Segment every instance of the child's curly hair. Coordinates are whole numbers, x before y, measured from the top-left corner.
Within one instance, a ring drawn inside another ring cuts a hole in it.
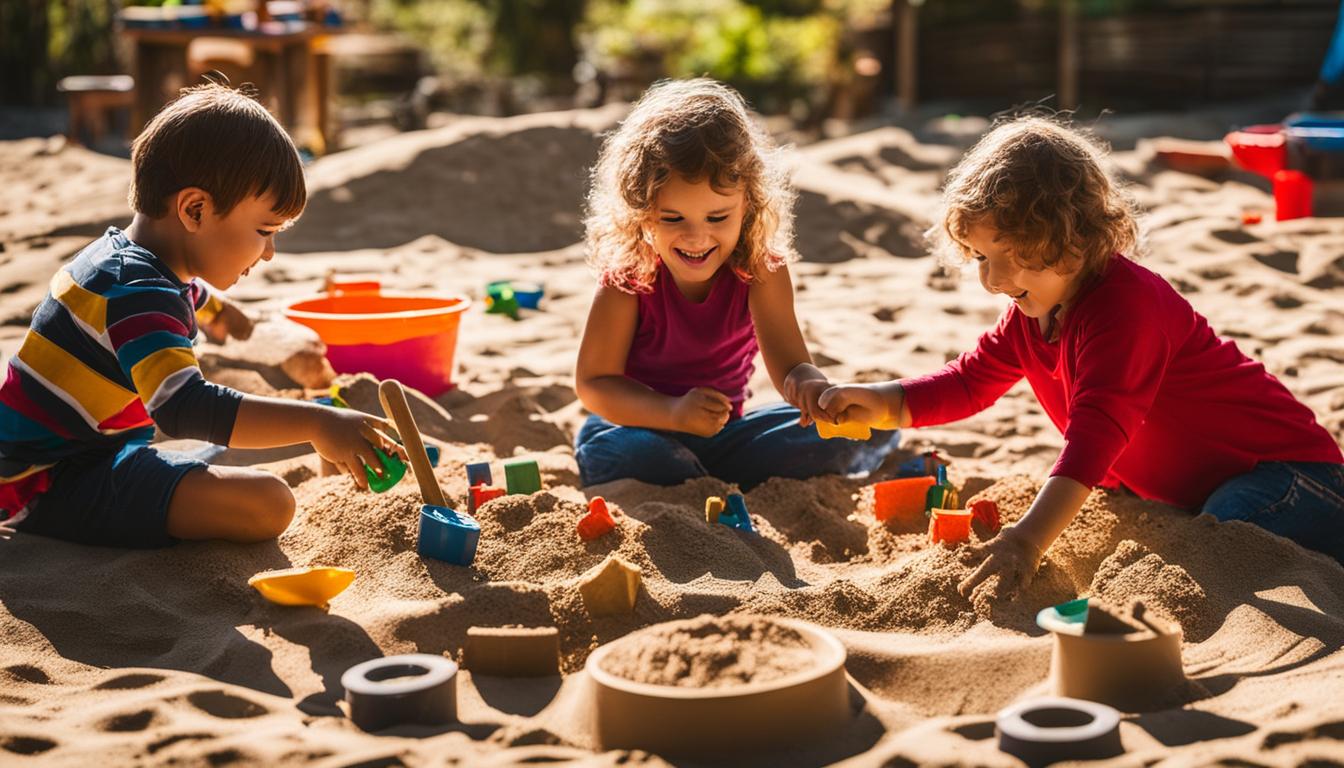
[[[1051,119],[1031,115],[1002,122],[982,137],[949,173],[935,225],[926,233],[943,262],[953,266],[965,262],[971,255],[965,240],[970,229],[979,223],[994,227],[1012,244],[1014,258],[1026,269],[1052,268],[1067,260],[1080,265],[1080,278],[1086,282],[1100,276],[1113,254],[1135,251],[1141,246],[1136,204],[1110,170],[1105,148],[1096,138]]]
[[[744,281],[758,280],[798,256],[793,247],[793,205],[796,194],[788,184],[787,173],[773,140],[751,120],[745,101],[735,90],[708,78],[657,82],[644,94],[618,129],[607,138],[592,174],[585,221],[589,263],[599,274],[601,283],[628,292],[649,292],[656,277],[659,259],[645,237],[645,226],[651,221],[658,191],[675,174],[691,181],[708,180],[716,190],[744,189],[745,211],[741,236],[726,264]]]

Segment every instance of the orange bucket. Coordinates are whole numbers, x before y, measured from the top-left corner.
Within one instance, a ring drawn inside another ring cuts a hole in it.
[[[329,282],[327,293],[299,300],[289,305],[284,312],[287,318],[313,329],[327,346],[327,358],[338,373],[368,372],[380,379],[395,379],[430,396],[436,396],[453,388],[454,362],[461,314],[472,304],[465,296],[431,296],[382,291],[380,282],[373,280],[352,282],[335,279]]]

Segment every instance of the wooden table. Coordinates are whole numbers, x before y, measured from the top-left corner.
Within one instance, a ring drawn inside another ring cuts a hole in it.
[[[301,143],[310,143],[313,135],[321,145],[306,147],[319,154],[334,142],[330,117],[331,88],[330,59],[326,52],[326,42],[333,29],[311,24],[291,24],[275,31],[255,31],[217,28],[189,29],[122,28],[122,33],[133,42],[135,94],[130,133],[137,134],[162,107],[177,97],[180,89],[193,84],[188,62],[188,47],[195,39],[220,38],[242,42],[254,51],[260,70],[257,85],[262,99],[294,138]]]

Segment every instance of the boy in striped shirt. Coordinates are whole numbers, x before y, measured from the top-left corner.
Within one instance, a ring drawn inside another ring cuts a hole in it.
[[[249,468],[212,466],[151,447],[156,424],[163,433],[247,449],[306,443],[366,488],[364,465],[382,470],[373,448],[405,455],[385,433],[387,423],[371,415],[298,401],[248,395],[204,381],[191,345],[202,323],[213,334],[245,335],[249,326],[241,312],[212,296],[200,279],[222,290],[231,286],[258,262],[274,257],[274,237],[303,211],[307,193],[296,149],[276,120],[256,101],[228,87],[213,84],[190,90],[155,117],[133,144],[132,223],[125,231],[112,227],[55,274],[18,353],[9,360],[0,393],[0,537],[8,529],[94,544],[131,547],[161,546],[178,539],[222,539],[247,543],[276,537],[289,525],[296,503],[287,485],[272,474]]]

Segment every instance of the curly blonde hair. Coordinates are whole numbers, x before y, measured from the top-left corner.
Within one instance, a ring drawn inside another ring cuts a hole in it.
[[[980,223],[994,227],[1012,244],[1014,257],[1025,269],[1053,268],[1065,261],[1080,266],[1080,277],[1087,283],[1100,275],[1116,252],[1133,254],[1141,245],[1136,204],[1110,168],[1104,144],[1080,130],[1040,116],[1014,117],[996,126],[977,142],[948,174],[936,223],[926,234],[944,263],[955,267],[971,257],[966,238],[969,230]]]
[[[741,237],[726,263],[743,281],[756,281],[798,257],[793,245],[793,205],[796,195],[789,184],[778,146],[750,117],[744,99],[731,88],[708,78],[656,82],[640,99],[620,126],[606,139],[591,176],[585,220],[588,263],[598,272],[601,284],[629,292],[651,292],[660,260],[645,237],[646,226],[652,221],[658,191],[675,173],[688,181],[707,180],[718,191],[742,188],[746,200]]]

